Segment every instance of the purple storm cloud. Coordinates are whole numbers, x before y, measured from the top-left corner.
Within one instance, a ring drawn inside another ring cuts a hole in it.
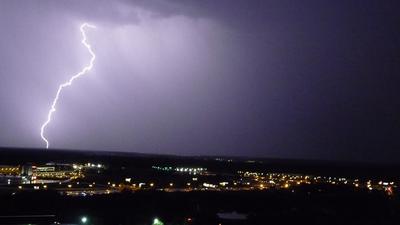
[[[39,129],[45,120],[58,86],[82,69],[88,62],[88,50],[82,47],[79,27],[84,21],[97,26],[96,32],[90,32],[90,43],[96,51],[96,64],[87,76],[65,89],[57,105],[57,111],[46,128],[46,136],[51,142],[51,148],[64,149],[81,149],[191,155],[239,155],[275,157],[370,160],[391,160],[399,156],[400,139],[398,95],[400,44],[399,16],[396,2],[316,1],[217,1],[137,0],[96,1],[4,0],[0,2],[0,146],[44,148]]]

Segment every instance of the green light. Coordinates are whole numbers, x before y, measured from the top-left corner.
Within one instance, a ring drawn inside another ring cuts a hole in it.
[[[88,218],[84,216],[84,217],[81,218],[81,222],[85,224],[86,222],[87,224]]]
[[[157,218],[156,217],[153,221],[153,224],[151,225],[164,225],[164,223],[160,220]]]

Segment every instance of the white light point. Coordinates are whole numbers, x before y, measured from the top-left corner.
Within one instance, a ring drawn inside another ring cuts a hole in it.
[[[41,127],[40,134],[42,139],[46,144],[46,149],[50,148],[49,147],[49,142],[45,136],[44,131],[46,127],[51,121],[53,113],[56,111],[56,106],[62,90],[66,87],[71,86],[74,80],[84,75],[92,69],[96,56],[92,50],[91,45],[87,43],[87,39],[85,31],[85,28],[96,28],[96,27],[87,23],[85,23],[80,26],[80,30],[83,38],[81,42],[87,49],[91,56],[91,58],[89,64],[83,68],[80,72],[74,75],[66,82],[60,85],[58,89],[55,97],[53,101],[50,109],[47,116],[47,120],[45,121]]]

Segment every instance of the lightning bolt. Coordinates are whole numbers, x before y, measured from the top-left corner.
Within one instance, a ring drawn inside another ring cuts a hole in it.
[[[69,86],[71,86],[74,80],[84,75],[92,69],[96,56],[92,50],[91,45],[87,43],[87,39],[85,31],[85,28],[96,28],[96,27],[87,23],[85,23],[80,26],[80,30],[83,38],[81,42],[87,49],[91,56],[90,63],[86,66],[78,73],[74,75],[66,82],[60,85],[58,89],[49,111],[48,110],[47,119],[41,126],[40,134],[42,139],[46,144],[46,149],[50,148],[49,147],[49,142],[45,136],[44,131],[46,127],[51,121],[53,113],[56,111],[56,107],[58,102],[58,100],[63,89]]]

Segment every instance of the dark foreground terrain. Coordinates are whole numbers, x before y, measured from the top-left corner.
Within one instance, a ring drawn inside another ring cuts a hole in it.
[[[368,193],[342,188],[327,189],[323,187],[317,187],[310,189],[299,189],[294,192],[288,191],[275,191],[271,190],[246,192],[196,192],[184,193],[148,192],[126,193],[85,197],[75,197],[61,196],[50,191],[30,193],[27,192],[1,196],[0,215],[52,215],[48,217],[29,217],[13,218],[5,217],[0,218],[0,224],[52,224],[56,222],[63,224],[81,224],[80,219],[85,215],[88,219],[87,224],[94,224],[98,225],[107,224],[111,225],[126,224],[153,224],[154,218],[158,218],[165,224],[268,224],[397,224],[400,220],[400,200],[396,197],[388,197],[380,193]],[[242,215],[246,215],[246,219],[225,219],[217,217],[220,212],[227,212]]]

